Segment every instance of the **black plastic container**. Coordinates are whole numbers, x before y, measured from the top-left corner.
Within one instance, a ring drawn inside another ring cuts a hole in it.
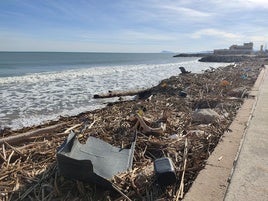
[[[156,177],[158,184],[166,186],[169,185],[174,184],[176,181],[176,175],[173,164],[170,158],[164,157],[162,158],[156,159],[154,162],[154,169]]]

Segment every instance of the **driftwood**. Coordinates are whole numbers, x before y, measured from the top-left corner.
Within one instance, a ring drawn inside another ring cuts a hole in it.
[[[127,91],[109,91],[108,93],[100,94],[96,94],[92,97],[96,99],[105,98],[119,97],[124,96],[131,96],[138,95],[143,97],[144,96],[147,94],[150,94],[150,91],[147,89],[143,90],[139,90]]]
[[[58,124],[43,128],[37,130],[31,131],[24,133],[23,133],[16,135],[3,138],[0,139],[0,145],[1,145],[5,142],[7,142],[9,144],[15,144],[23,141],[32,137],[37,137],[41,135],[45,135],[46,134],[51,133],[57,128],[61,126],[65,125],[65,123],[60,123],[62,124]]]
[[[67,134],[68,133],[72,130],[82,125],[82,122],[81,124],[77,124],[65,130],[63,133]]]
[[[153,128],[147,125],[143,119],[139,114],[136,114],[137,120],[137,121],[133,128],[135,128],[135,130],[138,126],[142,127],[142,132],[145,133],[152,133],[163,134],[163,133],[166,129],[166,125],[163,123],[161,123],[161,126],[157,128]]]

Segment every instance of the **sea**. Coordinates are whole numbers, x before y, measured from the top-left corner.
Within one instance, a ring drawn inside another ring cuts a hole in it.
[[[195,73],[199,73],[211,67],[215,68],[226,65],[222,63],[209,63],[199,62],[197,57],[172,57],[176,54],[170,53],[107,53],[49,52],[0,52],[0,128],[10,128],[14,130],[41,124],[52,120],[56,120],[62,116],[72,116],[84,112],[104,107],[108,102],[115,101],[115,98],[111,99],[93,99],[94,94],[105,93],[111,90],[123,91],[143,89],[157,85],[162,80],[180,74],[179,66],[183,66],[188,71]]]

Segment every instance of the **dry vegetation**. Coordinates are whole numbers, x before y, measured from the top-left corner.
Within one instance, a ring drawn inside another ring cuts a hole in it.
[[[145,97],[132,101],[122,101],[110,104],[106,108],[90,112],[86,112],[74,117],[62,118],[56,122],[51,122],[46,125],[32,128],[25,128],[19,131],[2,130],[0,141],[0,199],[5,200],[160,200],[180,200],[190,187],[199,172],[206,164],[206,160],[217,144],[235,116],[237,111],[247,96],[247,92],[253,85],[259,73],[261,65],[260,61],[251,61],[216,69],[210,69],[201,74],[189,74],[174,76],[161,82],[158,86],[149,89]],[[57,168],[56,156],[57,148],[61,145],[71,129],[78,134],[79,140],[83,143],[89,135],[99,138],[115,146],[128,147],[136,134],[137,138],[132,170],[115,176],[112,180],[115,190],[104,189],[98,186],[77,181],[69,180],[61,176]],[[163,187],[157,184],[153,170],[153,160],[166,156],[172,159],[176,171],[177,181],[174,185]],[[209,122],[196,121],[193,117],[194,110],[205,108],[210,108],[218,114],[220,118],[215,118]],[[187,98],[179,95],[182,90],[187,92]],[[12,136],[21,136],[22,137],[13,139]],[[166,127],[160,127],[161,123]]]

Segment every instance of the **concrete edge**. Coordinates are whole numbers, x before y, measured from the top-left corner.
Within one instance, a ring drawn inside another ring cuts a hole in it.
[[[226,193],[228,189],[230,180],[233,174],[237,159],[238,159],[241,148],[242,147],[247,130],[258,100],[259,90],[263,82],[267,69],[262,69],[255,83],[250,92],[250,98],[245,100],[244,103],[239,110],[234,120],[229,127],[230,131],[223,134],[222,139],[208,159],[205,168],[201,170],[194,182],[192,186],[185,196],[183,200],[188,201],[192,201],[196,200],[203,201],[211,201],[224,200]]]
[[[235,168],[236,168],[237,162],[241,152],[241,150],[243,146],[247,133],[249,126],[251,118],[252,119],[254,111],[255,111],[257,103],[259,99],[260,90],[262,86],[262,84],[267,73],[267,68],[268,66],[265,66],[265,67],[260,73],[257,80],[256,81],[253,88],[254,92],[252,91],[256,97],[255,100],[249,119],[247,123],[246,128],[243,135],[241,140],[240,143],[236,156],[234,160],[233,166],[229,177],[229,181],[231,180],[233,176]],[[227,195],[230,184],[230,182],[228,182],[228,183],[224,196],[224,200],[226,196]],[[252,93],[249,94],[252,95]]]

